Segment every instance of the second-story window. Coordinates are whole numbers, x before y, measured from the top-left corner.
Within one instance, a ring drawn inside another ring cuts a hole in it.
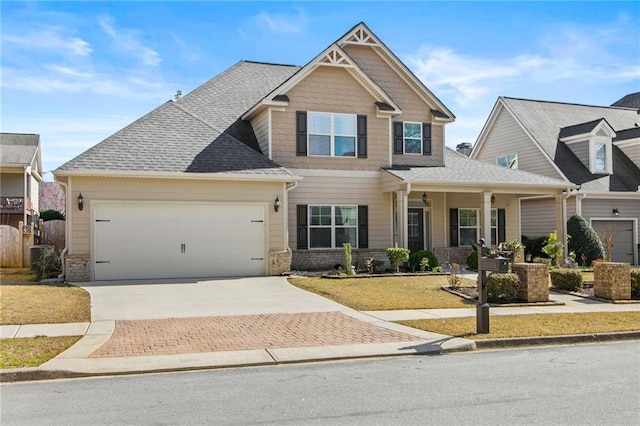
[[[497,158],[497,165],[508,168],[513,169],[518,169],[518,158],[517,154],[507,154],[509,155],[499,156]]]
[[[595,143],[595,172],[607,172],[607,155],[606,144],[602,143]]]
[[[422,123],[404,122],[403,124],[404,154],[422,154]]]
[[[307,112],[308,124],[308,149],[309,155],[324,156],[356,157],[356,115],[347,114],[312,112]]]

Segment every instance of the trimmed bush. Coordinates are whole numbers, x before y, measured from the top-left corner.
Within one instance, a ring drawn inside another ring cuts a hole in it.
[[[557,268],[550,271],[550,274],[552,286],[558,289],[569,291],[575,291],[581,288],[582,284],[582,275],[580,271],[575,269],[563,268]]]
[[[567,220],[567,234],[570,236],[568,244],[568,248],[569,252],[574,252],[576,260],[581,266],[589,266],[594,260],[605,258],[605,251],[602,242],[597,233],[585,219],[579,215],[575,214]]]
[[[517,274],[511,273],[496,273],[494,272],[489,274],[486,280],[488,302],[493,303],[501,303],[513,301],[517,296],[520,284],[520,280]]]
[[[636,269],[632,269],[631,272],[631,297],[634,298],[640,298],[640,270]]]
[[[40,219],[42,219],[44,223],[45,222],[53,220],[65,220],[65,216],[63,214],[56,210],[41,210],[39,213]]]
[[[538,257],[549,257],[544,253],[543,253],[542,249],[546,243],[547,238],[546,236],[540,237],[529,238],[523,235],[522,240],[525,247],[525,255],[531,255],[531,259]]]
[[[421,250],[411,254],[408,260],[409,266],[412,272],[415,272],[416,270],[420,270],[421,260],[426,257],[428,260],[428,269],[432,270],[434,268],[439,266],[438,260],[434,253],[428,250]]]
[[[478,270],[478,259],[477,252],[475,249],[467,258],[467,264],[470,269]]]
[[[387,248],[387,256],[391,264],[396,267],[396,272],[399,272],[400,266],[409,259],[410,250],[405,248],[400,248],[394,247],[396,248]]]

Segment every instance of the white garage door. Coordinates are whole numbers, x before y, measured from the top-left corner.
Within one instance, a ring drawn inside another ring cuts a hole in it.
[[[633,222],[624,220],[593,220],[592,225],[594,229],[600,235],[612,235],[612,233],[617,233],[613,246],[611,260],[615,262],[624,262],[632,264],[634,263],[633,251]]]
[[[97,205],[94,214],[94,268],[96,280],[175,278],[240,276],[257,276],[265,274],[265,235],[264,208],[259,206],[168,205],[156,203],[141,205]]]

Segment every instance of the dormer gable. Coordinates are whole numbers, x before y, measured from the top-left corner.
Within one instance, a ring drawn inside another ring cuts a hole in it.
[[[613,172],[612,159],[612,140],[616,137],[616,133],[612,126],[603,118],[565,127],[560,130],[559,137],[560,142],[564,143],[580,160],[589,171],[594,174],[610,174]]]

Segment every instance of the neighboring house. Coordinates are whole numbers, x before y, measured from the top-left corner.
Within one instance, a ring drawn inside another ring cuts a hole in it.
[[[343,242],[352,244],[354,261],[362,265],[365,258],[386,260],[386,249],[393,246],[433,250],[441,261],[465,261],[472,243],[482,237],[494,243],[521,236],[519,198],[535,195],[556,195],[575,187],[564,181],[475,161],[445,147],[445,125],[454,121],[454,114],[361,22],[302,67],[241,61],[187,95],[164,104],[57,169],[54,174],[67,193],[66,221],[68,230],[64,272],[69,281],[145,278],[236,276],[279,274],[294,269],[326,269],[343,262]]]
[[[20,221],[25,225],[23,232],[31,233],[31,227],[38,214],[39,208],[39,186],[42,180],[41,173],[42,167],[39,134],[0,133],[0,225],[9,225],[18,229]]]
[[[567,221],[557,224],[557,212],[562,212],[565,218],[577,213],[586,218],[599,233],[618,234],[612,252],[612,260],[638,264],[640,203],[640,93],[635,93],[624,97],[612,106],[595,106],[499,97],[471,153],[472,158],[538,174],[578,185],[579,190],[569,192],[562,197],[532,197],[521,201],[522,233],[529,237],[543,236],[557,228],[561,233]]]

